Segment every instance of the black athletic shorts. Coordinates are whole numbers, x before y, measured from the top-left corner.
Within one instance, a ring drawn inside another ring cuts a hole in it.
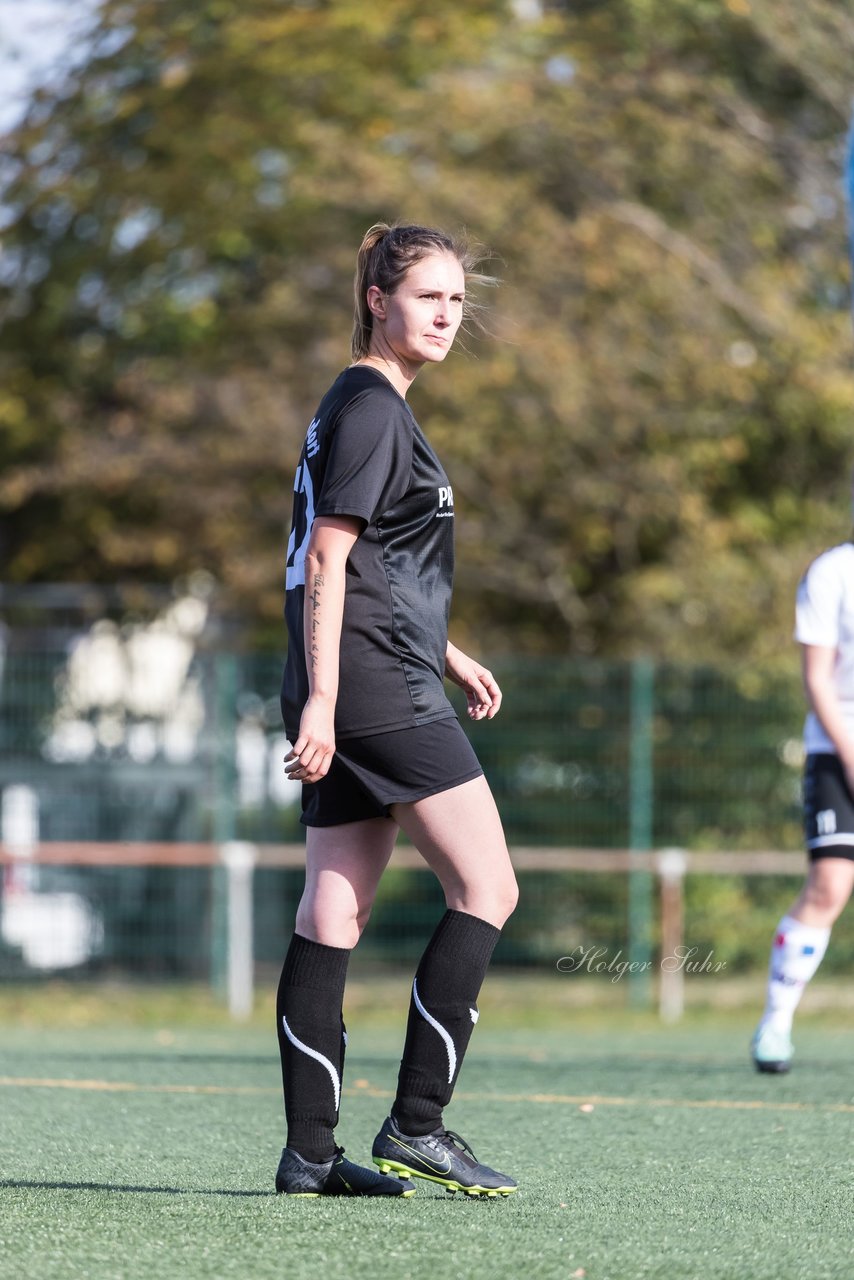
[[[835,754],[809,754],[806,760],[804,779],[804,816],[806,843],[811,860],[827,857],[854,859],[854,798],[848,786],[840,760]]]
[[[302,823],[307,826],[324,827],[379,817],[390,817],[390,805],[422,799],[470,781],[483,773],[473,749],[456,718],[448,718],[424,725],[338,741],[329,771],[319,782],[302,786]]]

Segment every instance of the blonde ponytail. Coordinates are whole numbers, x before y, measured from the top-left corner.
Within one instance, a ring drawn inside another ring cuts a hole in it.
[[[355,362],[368,354],[373,322],[373,316],[367,303],[367,291],[371,284],[376,283],[374,277],[376,273],[371,270],[374,251],[391,229],[390,224],[378,223],[368,229],[364,236],[358,252],[354,282],[354,323],[351,345],[352,358]]]

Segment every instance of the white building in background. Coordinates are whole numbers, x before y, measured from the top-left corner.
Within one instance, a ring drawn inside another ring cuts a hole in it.
[[[160,754],[171,763],[185,763],[195,757],[205,720],[205,703],[198,677],[191,672],[197,642],[207,622],[208,606],[205,601],[189,595],[178,600],[153,622],[124,628],[111,621],[100,621],[74,644],[58,692],[58,703],[44,754],[55,763],[84,763],[100,748],[111,752],[123,747],[135,762],[145,764]]]
[[[29,786],[16,784],[5,787],[0,798],[0,838],[6,850],[19,861],[3,868],[2,909],[0,913],[0,936],[7,947],[20,948],[24,963],[32,969],[52,971],[79,966],[97,952],[103,939],[102,922],[86,899],[73,892],[38,892],[37,871],[29,860],[39,843],[39,809],[37,792]]]
[[[270,733],[279,713],[274,702],[249,691],[241,695],[224,739],[212,743],[210,713],[206,698],[204,663],[197,662],[198,643],[208,623],[209,607],[203,592],[179,597],[151,622],[123,626],[102,619],[74,641],[55,679],[55,697],[42,747],[43,757],[53,765],[79,766],[113,759],[143,768],[148,764],[189,765],[211,752],[232,749],[236,807],[246,810],[269,805],[287,809],[299,802],[300,785],[286,779],[283,759],[290,747],[283,733]],[[80,966],[99,954],[105,937],[101,915],[85,895],[49,887],[31,855],[39,843],[39,796],[34,787],[13,781],[0,794],[0,836],[15,861],[4,868],[0,915],[0,938],[7,946],[20,949],[24,963],[33,970],[54,971]]]

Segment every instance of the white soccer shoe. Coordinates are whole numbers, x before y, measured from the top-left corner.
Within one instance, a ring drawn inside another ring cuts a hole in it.
[[[782,1074],[789,1071],[794,1051],[791,1039],[789,1034],[760,1024],[753,1038],[751,1045],[752,1058],[757,1070],[764,1073]]]

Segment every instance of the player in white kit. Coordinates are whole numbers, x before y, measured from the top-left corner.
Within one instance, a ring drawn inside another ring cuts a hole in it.
[[[753,1062],[759,1071],[778,1074],[789,1070],[793,1053],[791,1030],[794,1013],[807,983],[813,977],[826,951],[832,927],[848,901],[854,884],[854,544],[848,541],[820,555],[809,568],[798,588],[795,637],[802,647],[803,675],[809,706],[805,727],[804,822],[810,868],[800,895],[778,925],[772,948],[765,1010],[752,1042]]]

